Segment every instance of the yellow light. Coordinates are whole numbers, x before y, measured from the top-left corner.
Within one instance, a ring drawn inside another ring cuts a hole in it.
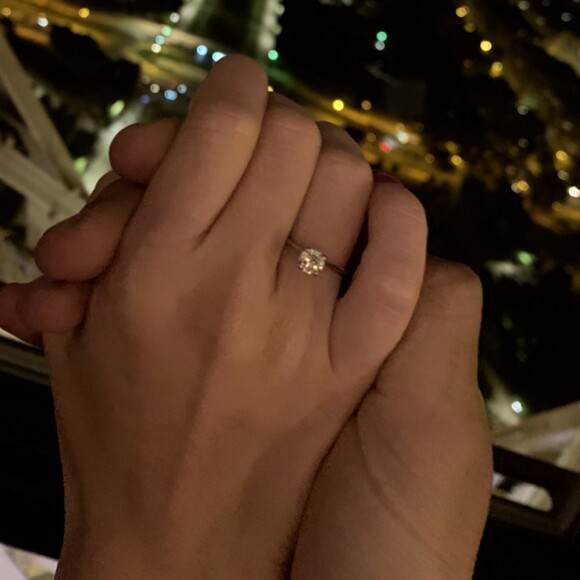
[[[363,154],[367,162],[373,165],[379,162],[379,156],[375,153],[371,151],[367,150],[363,150]]]
[[[490,71],[490,75],[495,78],[499,77],[501,76],[503,72],[503,68],[504,68],[502,63],[498,61],[495,61],[491,66]]]
[[[464,161],[461,156],[457,155],[453,155],[450,159],[451,162],[454,166],[459,167],[463,165]]]
[[[430,154],[426,154],[425,157],[425,161],[430,164],[434,163],[435,159],[434,155]]]
[[[466,6],[462,6],[458,8],[457,7],[456,14],[459,18],[463,18],[468,15],[470,11],[469,7]]]
[[[373,143],[377,141],[377,137],[376,134],[371,132],[372,133],[367,133],[366,138],[368,142]]]
[[[456,154],[460,151],[459,146],[458,144],[452,141],[447,141],[445,144],[447,151],[452,154]]]
[[[274,88],[270,85],[268,87],[268,91],[270,92],[274,92]]]
[[[465,24],[464,28],[467,32],[471,33],[475,32],[476,28],[475,24],[471,22]]]
[[[86,8],[80,8],[78,14],[79,12],[79,16],[84,19],[88,18],[90,14],[90,9]]]
[[[407,144],[409,142],[410,138],[408,133],[404,131],[398,131],[396,135],[397,139],[403,144]]]
[[[334,110],[339,111],[339,112],[344,110],[345,106],[345,102],[340,99],[335,99],[337,100],[334,100],[332,105],[334,109]]]
[[[483,40],[480,44],[481,50],[484,52],[488,52],[492,50],[493,46],[493,45],[491,42],[487,40]]]
[[[530,190],[530,186],[528,182],[524,180],[521,180],[516,183],[516,185],[519,191],[524,193],[529,191]]]
[[[154,43],[151,47],[151,51],[156,54],[158,54],[160,53],[162,49],[161,45]]]
[[[362,109],[366,111],[367,111],[371,110],[372,106],[372,103],[368,100],[363,100],[361,104]]]
[[[558,160],[562,162],[564,162],[568,161],[569,157],[569,156],[565,151],[561,150],[558,150],[555,155]]]
[[[12,13],[10,8],[8,7],[3,7],[1,10],[1,14],[6,17],[9,17],[11,14]]]

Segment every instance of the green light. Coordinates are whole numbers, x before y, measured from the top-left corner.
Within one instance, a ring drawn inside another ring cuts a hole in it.
[[[163,26],[161,31],[163,35],[167,37],[171,35],[172,33],[172,29],[171,27],[166,25],[167,26]]]
[[[77,159],[76,159],[74,163],[75,168],[78,174],[83,175],[86,170],[88,166],[88,158],[86,157],[81,157]]]
[[[121,100],[118,100],[110,106],[109,111],[109,112],[112,118],[116,117],[122,113],[125,107],[125,102]]]
[[[512,331],[514,327],[513,321],[512,320],[508,315],[504,314],[502,317],[502,324],[503,328],[507,331]]]
[[[278,60],[279,56],[279,54],[277,50],[273,49],[268,52],[268,58],[273,61],[274,61]]]
[[[529,266],[533,265],[536,259],[534,255],[530,253],[524,251],[520,251],[518,252],[517,253],[517,258],[518,260],[522,265]]]
[[[388,34],[384,31],[379,31],[376,35],[376,39],[381,42],[386,42],[388,38]]]

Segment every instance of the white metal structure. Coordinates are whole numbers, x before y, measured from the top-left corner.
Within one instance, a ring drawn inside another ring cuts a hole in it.
[[[523,421],[519,425],[496,430],[493,439],[495,445],[506,448],[512,451],[546,461],[568,470],[580,473],[580,402],[561,407],[533,416]],[[545,491],[530,485],[521,485],[517,491],[517,498],[519,502],[541,510],[548,510],[551,500]]]
[[[27,228],[26,246],[33,249],[45,230],[79,211],[85,203],[86,195],[82,182],[74,167],[74,163],[61,137],[34,92],[32,81],[22,67],[6,39],[0,26],[0,98],[6,99],[18,113],[17,117],[5,111],[0,111],[0,120],[12,127],[23,143],[26,152],[19,151],[12,140],[0,141],[0,180],[26,197]]]

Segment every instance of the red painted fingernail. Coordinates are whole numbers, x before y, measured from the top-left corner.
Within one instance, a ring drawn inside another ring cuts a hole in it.
[[[395,184],[402,185],[401,181],[392,175],[384,171],[380,170],[374,172],[374,181],[378,183],[390,183]]]

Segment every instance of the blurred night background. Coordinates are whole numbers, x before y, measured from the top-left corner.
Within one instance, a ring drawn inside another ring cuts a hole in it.
[[[429,212],[432,253],[469,264],[482,278],[486,296],[481,346],[481,383],[493,426],[511,426],[534,414],[580,400],[580,0],[202,0],[0,0],[0,27],[17,58],[34,81],[34,95],[43,104],[67,146],[87,192],[108,168],[107,149],[114,135],[126,125],[185,114],[189,100],[214,63],[230,52],[245,53],[265,63],[272,89],[302,103],[317,118],[343,126],[358,141],[369,163],[398,175],[420,198]],[[35,275],[26,231],[34,215],[26,206],[32,202],[0,178],[1,281],[22,282]],[[7,101],[0,101],[0,145],[29,154],[16,109]]]

